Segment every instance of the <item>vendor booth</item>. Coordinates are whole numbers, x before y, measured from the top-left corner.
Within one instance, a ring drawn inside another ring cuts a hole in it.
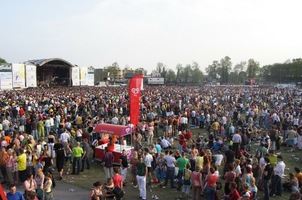
[[[109,135],[113,138],[121,138],[132,133],[134,129],[130,126],[115,125],[111,124],[101,123],[96,126],[94,132],[96,133],[103,134],[107,134]],[[122,141],[120,145],[114,142],[112,145],[114,145],[111,150],[114,156],[114,164],[119,165],[120,163],[120,158],[123,149],[124,150],[125,150],[127,154],[127,158],[129,162],[132,157],[134,152],[134,147],[126,145],[124,145]],[[104,142],[106,143],[100,145],[95,148],[95,159],[98,161],[102,161],[103,156],[105,151],[105,147],[109,146],[108,143]],[[108,141],[108,139],[104,141]]]

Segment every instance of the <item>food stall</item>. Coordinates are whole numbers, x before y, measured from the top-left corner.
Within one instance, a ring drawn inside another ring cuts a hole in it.
[[[112,136],[122,137],[130,134],[133,132],[133,128],[130,126],[126,126],[110,124],[102,123],[97,125],[96,126],[94,131],[95,133],[104,134],[108,134]],[[120,157],[123,149],[124,150],[125,150],[127,154],[127,158],[129,162],[134,153],[134,147],[126,145],[114,143],[114,147],[112,152],[114,156],[114,164],[119,165],[120,163]],[[96,147],[95,150],[95,159],[98,161],[102,161],[103,156],[105,151],[105,147],[107,147],[108,143],[104,144],[102,144]]]

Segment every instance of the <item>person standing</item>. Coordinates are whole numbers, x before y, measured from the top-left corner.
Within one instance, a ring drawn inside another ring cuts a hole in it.
[[[56,166],[58,171],[60,175],[59,180],[62,180],[64,165],[65,158],[66,154],[65,150],[63,146],[60,142],[59,140],[54,146],[56,157]]]
[[[124,148],[122,151],[122,153],[120,157],[120,162],[121,168],[120,166],[121,172],[121,174],[123,181],[124,186],[126,184],[125,180],[126,182],[127,172],[128,166],[127,153]]]
[[[45,199],[46,200],[52,200],[53,198],[52,188],[53,186],[53,181],[52,174],[51,174],[48,172],[45,173],[45,178],[46,180],[44,185]]]
[[[263,171],[263,182],[264,196],[264,200],[269,200],[269,183],[272,176],[273,171],[273,167],[270,163],[270,159],[268,157],[264,157],[264,162],[265,160],[266,165]]]
[[[198,165],[197,167],[196,165],[196,170],[191,173],[192,190],[192,200],[199,200],[200,198],[201,193],[203,188],[203,183],[202,172],[201,174],[202,167]]]
[[[108,147],[105,147],[105,153],[102,159],[102,164],[103,162],[105,175],[106,180],[108,180],[108,179],[113,177],[113,164],[114,158],[113,153],[109,151]]]
[[[272,189],[270,193],[270,196],[276,196],[274,195],[282,196],[282,185],[281,180],[284,175],[285,165],[283,161],[283,157],[280,155],[277,156],[278,162],[278,163],[275,169],[274,168],[274,173]]]
[[[149,153],[149,149],[147,148],[145,148],[144,151],[144,161],[147,167],[148,173],[147,171],[148,175],[148,184],[151,185],[152,175],[152,168],[153,156]]]
[[[139,159],[139,162],[136,163],[137,171],[137,179],[139,191],[139,196],[142,200],[146,200],[146,178],[148,171],[147,167],[141,156]]]
[[[240,157],[238,157],[239,155],[239,148],[242,140],[241,136],[237,130],[236,131],[232,138],[233,144],[233,150],[235,153],[235,157],[238,158]]]
[[[207,175],[206,178],[205,197],[205,199],[208,200],[213,200],[215,199],[216,185],[216,184],[218,180],[218,175],[213,173],[215,172],[215,170],[212,166],[210,169],[210,174]]]
[[[170,150],[168,155],[165,157],[167,166],[166,176],[165,179],[165,183],[163,187],[164,188],[168,187],[167,186],[168,179],[170,179],[171,189],[175,188],[174,185],[175,170],[175,166],[176,160],[174,156],[173,157],[173,152],[174,151]]]
[[[184,171],[186,168],[186,167],[189,162],[189,161],[185,156],[184,152],[182,152],[180,157],[176,160],[177,165],[179,169],[178,174],[178,185],[177,190],[180,191],[183,184],[183,179]]]
[[[114,186],[116,186],[120,188],[123,188],[123,179],[121,175],[119,173],[119,168],[115,167],[113,168],[114,174],[114,176],[112,177],[114,184]]]
[[[79,175],[81,166],[81,158],[83,154],[83,150],[81,146],[80,147],[80,142],[77,142],[77,146],[72,149],[74,159],[73,157],[73,167],[72,174],[76,174]]]
[[[19,152],[19,156],[17,157],[18,169],[18,173],[20,182],[23,183],[26,179],[26,155],[23,148],[20,148]]]
[[[84,152],[82,158],[82,163],[81,172],[83,172],[85,167],[85,162],[87,166],[87,169],[90,169],[89,156],[90,156],[89,152],[89,148],[88,139],[86,138],[84,139],[83,140],[82,148]]]

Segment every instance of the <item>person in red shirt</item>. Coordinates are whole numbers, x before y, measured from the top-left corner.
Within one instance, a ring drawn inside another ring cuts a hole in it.
[[[234,182],[230,182],[229,184],[230,194],[228,195],[224,195],[223,198],[227,198],[229,200],[238,200],[240,197],[240,195],[237,189],[235,188],[237,188],[237,184]]]
[[[113,172],[114,170],[114,176],[112,177],[114,184],[114,186],[116,186],[120,188],[123,188],[123,182],[122,177],[119,173],[119,168],[115,167],[114,166]]]
[[[180,130],[179,132],[179,151],[182,152],[183,150],[183,146],[185,142],[186,138],[185,140],[185,136]]]
[[[109,152],[113,152],[114,150],[114,141],[113,143],[112,139],[110,139],[108,144],[107,145]]]
[[[185,137],[186,141],[191,141],[192,143],[192,133],[188,128],[186,131]]]

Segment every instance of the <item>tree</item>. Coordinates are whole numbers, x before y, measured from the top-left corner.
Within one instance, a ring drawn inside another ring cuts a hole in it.
[[[218,80],[218,70],[220,67],[220,63],[216,60],[215,59],[211,65],[210,65],[205,69],[208,75],[208,78],[210,82]]]
[[[112,81],[114,81],[118,79],[119,79],[123,78],[119,76],[120,69],[118,63],[116,62],[114,62],[111,66],[107,66],[104,70],[104,75],[103,75],[104,77],[102,78],[106,78],[109,72],[109,76]]]
[[[166,79],[165,77],[165,82],[170,83],[174,83],[176,80],[176,76],[175,72],[171,69],[170,68],[167,72]]]
[[[197,62],[193,62],[192,67],[192,78],[191,78],[193,83],[199,83],[203,82],[204,76],[201,70],[200,69],[199,64]]]
[[[0,64],[6,64],[7,63],[5,59],[1,58],[0,59]]]
[[[257,63],[254,59],[250,59],[248,60],[247,69],[247,75],[250,81],[250,79],[256,78],[257,77],[255,76],[259,74],[260,66],[258,61]]]
[[[242,71],[246,71],[245,67],[246,69],[246,64],[248,64],[244,61],[239,62],[241,63],[236,64],[234,68],[233,67],[233,71],[238,73]]]
[[[176,82],[182,82],[181,76],[183,69],[182,64],[177,64],[176,69],[177,70],[176,75]]]
[[[221,83],[223,84],[227,84],[228,82],[229,73],[232,69],[232,65],[231,58],[227,56],[226,56],[220,60],[221,70]]]

